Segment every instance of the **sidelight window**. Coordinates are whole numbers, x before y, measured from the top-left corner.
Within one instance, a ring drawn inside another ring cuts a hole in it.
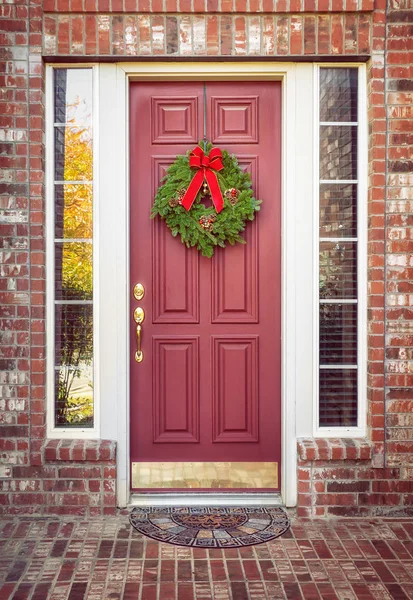
[[[320,431],[342,429],[356,430],[362,428],[360,397],[363,390],[361,383],[362,330],[361,297],[365,279],[364,267],[360,250],[360,241],[364,226],[360,208],[365,201],[360,164],[361,147],[360,108],[361,104],[359,78],[359,69],[355,67],[320,67],[318,84],[319,196],[317,212],[318,230],[317,266],[318,288],[318,325],[317,329],[318,351],[318,367],[317,371],[318,403],[316,430]]]
[[[94,208],[93,164],[94,153],[93,126],[93,68],[56,68],[51,71],[49,117],[52,122],[50,126],[48,150],[48,191],[53,200],[48,216],[48,282],[49,288],[48,319],[49,331],[54,331],[53,348],[49,350],[49,394],[53,404],[53,428],[85,428],[89,431],[95,427],[94,402],[94,279],[93,250]]]

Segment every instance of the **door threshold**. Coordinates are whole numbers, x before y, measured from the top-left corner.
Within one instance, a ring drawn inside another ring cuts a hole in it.
[[[211,492],[194,492],[190,493],[184,492],[160,492],[158,493],[132,493],[130,497],[129,507],[142,506],[140,507],[151,506],[236,506],[282,506],[283,504],[280,493],[227,492],[223,493]]]

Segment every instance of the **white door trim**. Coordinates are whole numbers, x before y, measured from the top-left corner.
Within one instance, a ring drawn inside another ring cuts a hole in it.
[[[99,316],[101,376],[101,437],[118,440],[118,504],[123,507],[130,501],[129,472],[129,335],[130,313],[129,268],[129,208],[128,93],[130,80],[281,80],[283,89],[282,104],[282,439],[281,492],[284,503],[288,506],[296,505],[297,484],[296,477],[296,387],[302,387],[312,370],[311,349],[311,317],[305,337],[310,340],[303,344],[298,326],[306,323],[308,312],[300,309],[299,302],[304,290],[297,289],[297,257],[300,257],[300,274],[306,259],[310,261],[310,268],[306,272],[311,272],[311,244],[309,257],[305,258],[308,246],[302,248],[309,236],[311,243],[313,227],[312,218],[311,195],[313,175],[311,151],[313,133],[312,80],[312,65],[297,65],[292,63],[246,62],[184,62],[146,62],[142,63],[99,64],[99,86],[100,94],[99,119],[100,143],[98,173],[100,185],[100,211],[99,234],[101,307]],[[310,231],[296,238],[296,227],[306,206],[301,206],[303,191],[309,205]],[[312,409],[311,391],[304,399],[307,411]],[[308,347],[307,364],[298,362]],[[308,296],[310,313],[312,309],[311,284]],[[298,74],[300,87],[296,87]]]
[[[129,502],[129,506],[137,506],[141,507],[150,506],[275,506],[279,506],[283,504],[281,494],[277,493],[262,493],[246,492],[240,493],[228,491],[226,492],[192,492],[172,493],[165,490],[165,493],[157,493],[131,494]]]

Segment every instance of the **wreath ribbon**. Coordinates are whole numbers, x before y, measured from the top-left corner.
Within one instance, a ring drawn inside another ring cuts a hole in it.
[[[182,206],[189,211],[204,181],[207,182],[217,214],[224,208],[224,202],[221,191],[215,171],[221,171],[224,167],[222,160],[222,151],[218,148],[212,148],[208,156],[204,152],[198,145],[190,154],[189,161],[190,167],[197,170],[182,200]]]

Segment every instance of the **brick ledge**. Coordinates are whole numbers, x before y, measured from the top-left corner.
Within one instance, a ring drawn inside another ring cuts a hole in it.
[[[373,451],[371,443],[365,438],[299,438],[297,441],[297,450],[300,461],[324,461],[347,460],[371,460]]]
[[[43,448],[45,463],[60,461],[67,462],[113,462],[116,458],[116,442],[111,440],[95,439],[65,439],[61,440],[57,439],[50,439],[45,441]]]
[[[104,9],[98,4],[89,2],[89,6],[82,7],[82,2],[74,0],[68,0],[65,9],[61,10],[59,0],[43,0],[43,13],[48,16],[53,16],[61,14],[65,16],[75,13],[82,15],[95,15],[101,13],[109,15],[118,14],[130,14],[133,18],[138,13],[145,14],[149,13],[162,15],[177,14],[191,15],[220,14],[261,15],[277,13],[281,15],[307,13],[311,15],[317,13],[331,14],[342,13],[353,13],[374,12],[374,0],[333,0],[331,7],[328,0],[317,0],[309,7],[306,2],[299,1],[294,4],[280,0],[263,0],[262,3],[258,2],[256,7],[250,8],[243,2],[223,0],[198,0],[197,5],[192,7],[190,2],[181,1],[164,5],[161,1],[156,4],[152,0],[152,6],[140,0],[131,0],[123,6],[121,1],[115,6],[110,7],[108,2]]]

